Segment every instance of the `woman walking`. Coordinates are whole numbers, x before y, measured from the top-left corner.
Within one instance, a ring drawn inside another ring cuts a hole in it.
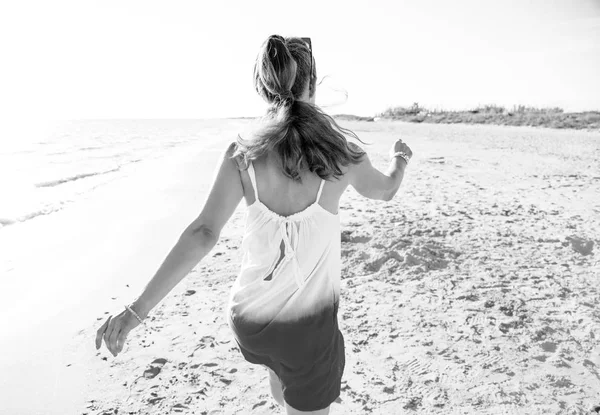
[[[268,370],[273,397],[290,414],[328,414],[330,406],[339,396],[345,361],[344,340],[338,326],[341,269],[339,199],[350,184],[365,198],[390,201],[399,188],[412,151],[402,140],[397,140],[390,149],[391,163],[385,174],[373,167],[366,153],[358,146],[347,141],[344,134],[359,139],[354,133],[337,125],[335,121],[315,106],[316,68],[309,39],[272,35],[262,45],[254,69],[255,89],[270,106],[260,126],[247,141],[240,137],[225,150],[217,175],[202,212],[184,231],[179,240],[141,295],[119,315],[109,317],[97,332],[96,347],[100,348],[103,338],[108,349],[115,356],[122,350],[127,334],[144,320],[152,309],[179,283],[218,242],[220,232],[243,197],[248,205],[242,248],[243,257],[240,272],[231,290],[226,316],[240,351],[247,361],[265,366]]]

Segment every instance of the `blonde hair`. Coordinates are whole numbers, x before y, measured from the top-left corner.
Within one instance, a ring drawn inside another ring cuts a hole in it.
[[[298,100],[309,82],[309,97],[314,95],[316,84],[316,67],[309,47],[302,39],[294,37],[287,38],[277,35],[272,35],[263,43],[256,60],[254,68],[254,84],[257,92],[270,106],[259,127],[254,133],[250,141],[237,136],[237,147],[231,158],[243,156],[245,164],[273,151],[277,153],[280,157],[284,174],[294,180],[301,182],[300,171],[307,169],[325,179],[342,176],[340,165],[358,164],[365,152],[358,146],[348,142],[344,133],[364,143],[355,133],[338,125],[335,120],[313,104]]]

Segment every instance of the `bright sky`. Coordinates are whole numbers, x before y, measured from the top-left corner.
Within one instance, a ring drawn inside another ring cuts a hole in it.
[[[428,107],[463,108],[480,104],[558,106],[573,111],[600,108],[600,3],[596,0],[456,0],[284,1],[114,0],[86,1],[14,1],[3,7],[0,28],[4,68],[0,70],[2,113],[17,116],[67,119],[88,118],[202,118],[261,115],[265,106],[252,88],[252,67],[261,44],[268,35],[311,36],[319,77],[330,75],[333,82],[347,90],[350,97],[345,104],[330,108],[330,112],[372,115],[392,105],[409,105],[416,101]]]

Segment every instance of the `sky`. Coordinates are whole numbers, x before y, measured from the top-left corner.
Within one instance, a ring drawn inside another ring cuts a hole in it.
[[[261,115],[266,107],[253,88],[251,71],[261,44],[270,34],[311,37],[319,78],[327,76],[327,80],[317,92],[317,103],[329,112],[374,115],[390,106],[418,104],[431,108],[460,109],[485,104],[561,107],[568,111],[600,110],[600,1],[596,0],[429,0],[311,1],[293,2],[271,1],[126,0],[24,1],[4,5],[0,21],[0,44],[5,63],[0,70],[1,113],[14,119],[179,118],[207,118]],[[332,89],[344,89],[349,95],[345,102]]]

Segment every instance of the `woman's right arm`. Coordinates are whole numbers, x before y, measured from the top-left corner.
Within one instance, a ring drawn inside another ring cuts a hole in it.
[[[403,158],[399,157],[393,157],[385,174],[381,172],[373,166],[366,152],[360,163],[352,166],[349,177],[350,183],[357,191],[361,195],[371,199],[389,201],[395,196],[402,182],[407,164]],[[406,144],[399,140],[397,140],[392,149],[394,152],[399,151],[404,151],[411,157],[412,153]]]

